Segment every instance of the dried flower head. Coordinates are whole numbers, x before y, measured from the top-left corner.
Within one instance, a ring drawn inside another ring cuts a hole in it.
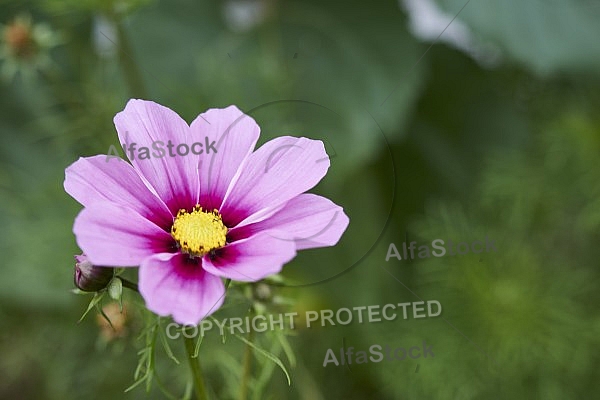
[[[105,316],[101,314],[96,314],[96,322],[100,328],[100,335],[104,340],[109,341],[125,336],[127,332],[127,304],[124,304],[122,310],[117,302],[111,302],[103,307],[102,310]],[[111,322],[107,321],[107,317]]]
[[[47,24],[43,23],[34,24],[30,15],[19,15],[6,25],[0,25],[1,38],[0,45],[0,61],[2,64],[0,72],[5,79],[12,79],[18,72],[29,77],[33,76],[36,70],[44,70],[50,68],[52,64],[49,54],[49,50],[61,43],[60,36],[51,29]]]

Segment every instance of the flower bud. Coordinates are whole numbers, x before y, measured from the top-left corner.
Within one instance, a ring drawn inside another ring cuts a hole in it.
[[[254,291],[253,289],[255,299],[259,301],[266,302],[270,300],[272,296],[272,292],[270,287],[269,285],[262,282],[260,282],[253,286]]]
[[[110,267],[94,266],[87,258],[84,254],[75,257],[76,263],[74,273],[74,283],[76,287],[85,292],[96,292],[105,288],[112,279],[114,275],[114,269]]]

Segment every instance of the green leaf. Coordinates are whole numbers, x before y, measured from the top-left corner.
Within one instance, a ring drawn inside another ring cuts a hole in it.
[[[222,339],[222,343],[225,344],[226,342],[227,335],[226,334],[227,330],[224,329],[223,334],[222,336],[221,334]],[[214,321],[213,322],[217,323],[218,321],[217,319],[211,316],[210,318]],[[228,325],[225,326],[229,327]]]
[[[177,364],[179,365],[180,363],[176,357],[175,357],[173,352],[170,346],[163,330],[162,329],[158,329],[158,330],[162,345],[168,357],[172,360]]]
[[[256,379],[256,382],[253,388],[253,399],[264,399],[265,397],[264,392],[267,385],[273,373],[273,371],[276,366],[274,363],[269,362],[265,362],[261,370]]]
[[[110,319],[106,314],[102,308],[99,304],[96,304],[95,307],[97,311],[108,323],[113,330],[115,330],[111,320]]]
[[[242,336],[237,334],[233,335],[246,344],[254,349],[258,352],[272,361],[283,371],[287,379],[289,385],[291,386],[291,379],[289,374],[286,368],[280,359],[275,355],[259,347]]]
[[[98,292],[94,294],[94,296],[88,305],[87,309],[81,317],[78,322],[79,323],[84,319],[91,309],[95,307],[102,299],[106,293],[106,291],[101,291],[103,292]]]
[[[296,360],[295,355],[286,336],[282,331],[278,330],[277,329],[274,333],[282,347],[292,367],[296,367]]]
[[[145,382],[146,386],[146,391],[149,392],[155,372],[155,354],[156,340],[160,325],[159,323],[160,319],[156,319],[152,316],[148,316],[145,321],[152,321],[144,331],[145,333],[145,347],[138,352],[140,356],[134,375],[134,383],[124,391],[128,392]]]
[[[509,57],[543,75],[556,72],[569,71],[576,72],[583,70],[597,73],[600,62],[600,47],[597,43],[597,39],[600,35],[600,8],[597,3],[585,0],[479,0],[470,2],[459,15],[458,20],[462,20],[480,37],[497,45]],[[453,18],[465,4],[467,0],[436,0]]]
[[[202,345],[203,339],[203,335],[198,335],[198,339],[196,344],[193,356],[193,358],[197,358],[199,354],[201,343]]]

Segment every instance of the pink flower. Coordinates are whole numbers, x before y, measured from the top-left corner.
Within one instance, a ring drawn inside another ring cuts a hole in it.
[[[260,131],[255,121],[233,105],[224,109],[211,109],[199,116],[189,125],[172,110],[150,101],[130,100],[123,111],[117,114],[114,121],[121,142],[150,147],[157,141],[189,144],[206,140],[215,142],[216,153],[196,155],[152,157],[143,160],[132,156],[131,164],[103,155],[81,158],[66,169],[65,190],[85,207],[76,218],[73,229],[78,244],[92,264],[118,267],[139,266],[139,288],[148,308],[160,316],[172,315],[175,321],[182,324],[195,324],[218,309],[223,303],[225,291],[221,277],[244,281],[256,281],[281,271],[283,265],[295,257],[297,250],[336,245],[350,221],[341,208],[324,197],[304,193],[321,181],[330,165],[322,141],[285,136],[272,140],[255,150]]]

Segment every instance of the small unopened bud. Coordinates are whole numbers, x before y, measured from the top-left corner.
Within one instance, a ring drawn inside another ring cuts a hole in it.
[[[85,292],[96,292],[105,288],[112,279],[114,274],[114,269],[110,267],[94,266],[87,258],[84,254],[75,257],[76,263],[74,273],[74,282],[76,287]]]
[[[260,282],[254,286],[254,295],[255,299],[264,302],[268,301],[271,299],[272,293],[271,288],[267,284]]]

